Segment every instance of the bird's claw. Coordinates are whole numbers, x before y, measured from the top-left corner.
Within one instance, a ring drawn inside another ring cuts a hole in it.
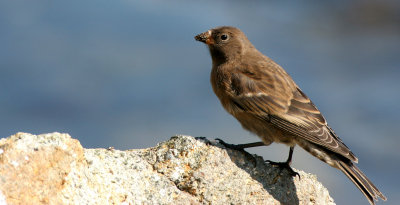
[[[199,136],[201,137],[195,137],[196,141],[197,140],[203,141],[206,145],[211,145],[212,143],[210,140],[205,137]]]

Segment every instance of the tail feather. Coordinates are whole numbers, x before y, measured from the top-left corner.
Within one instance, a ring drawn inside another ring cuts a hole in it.
[[[377,201],[379,196],[382,200],[386,201],[386,198],[362,172],[359,168],[355,166],[352,162],[348,161],[338,161],[339,169],[351,180],[366,197],[370,203],[372,205],[376,203],[373,201]]]

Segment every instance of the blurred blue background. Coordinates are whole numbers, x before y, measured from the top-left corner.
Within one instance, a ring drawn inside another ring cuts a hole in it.
[[[106,0],[38,1],[0,1],[0,137],[6,137],[20,131],[38,134],[57,131],[68,133],[89,148],[113,146],[118,149],[147,148],[176,134],[184,134],[193,136],[220,137],[231,143],[241,143],[257,141],[256,137],[241,128],[238,122],[226,113],[213,93],[209,81],[211,61],[206,47],[193,39],[194,35],[220,25],[231,25],[241,28],[257,48],[283,66],[320,109],[334,129],[359,158],[359,166],[376,184],[389,199],[386,204],[396,204],[400,201],[398,179],[400,164],[399,140],[400,64],[400,1],[320,1],[296,2],[272,1],[135,1],[131,0],[111,1]],[[341,173],[297,148],[294,157],[294,167],[316,174],[330,192],[338,204],[367,204],[366,200],[353,184]],[[289,147],[274,144],[268,147],[249,149],[250,153],[256,153],[267,159],[282,161],[287,157]]]

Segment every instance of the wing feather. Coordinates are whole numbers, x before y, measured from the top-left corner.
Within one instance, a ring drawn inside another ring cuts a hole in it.
[[[232,93],[231,98],[241,111],[256,115],[256,117],[268,120],[271,123],[278,128],[308,141],[324,147],[353,161],[358,162],[357,158],[328,125],[325,119],[320,112],[312,102],[297,86],[285,71],[272,61],[268,66],[256,66],[249,69],[247,64],[242,67],[237,68],[238,72],[232,73],[231,78],[231,85]],[[255,75],[255,73],[261,73],[261,75]],[[254,72],[248,72],[250,70],[256,71]]]

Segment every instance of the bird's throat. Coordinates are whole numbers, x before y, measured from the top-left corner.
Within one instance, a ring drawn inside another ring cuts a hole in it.
[[[219,65],[227,62],[228,60],[228,58],[223,51],[222,53],[221,51],[210,46],[209,48],[210,52],[210,54],[212,58],[213,65]]]

